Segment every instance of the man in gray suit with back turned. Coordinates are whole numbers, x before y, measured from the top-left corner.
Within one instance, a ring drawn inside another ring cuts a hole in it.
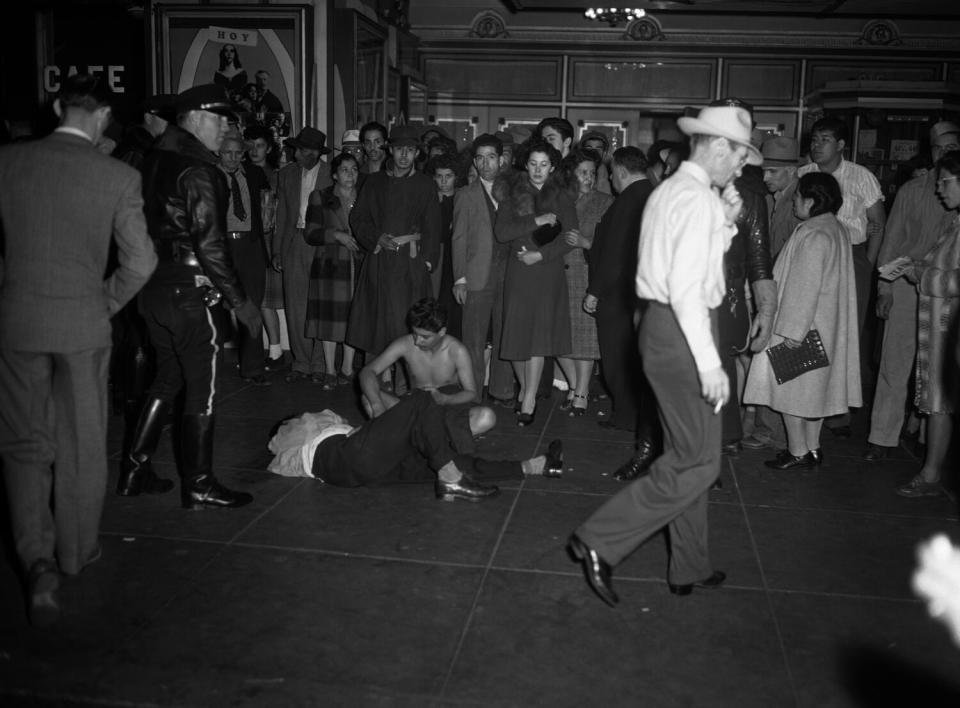
[[[111,93],[100,77],[78,75],[68,78],[54,107],[62,118],[59,128],[44,140],[7,146],[0,153],[0,445],[15,547],[27,575],[27,606],[31,621],[41,627],[58,619],[60,572],[75,575],[99,556],[98,532],[107,478],[107,376],[111,345],[110,317],[137,293],[158,262],[144,222],[140,172],[120,161],[100,154],[94,146],[111,119]],[[119,266],[104,280],[112,233],[117,243]]]

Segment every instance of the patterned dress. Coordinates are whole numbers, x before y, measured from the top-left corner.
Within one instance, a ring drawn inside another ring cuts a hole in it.
[[[950,383],[946,378],[956,375],[947,362],[947,350],[948,332],[952,321],[960,307],[960,216],[944,221],[942,233],[937,243],[923,259],[926,265],[917,285],[919,296],[918,319],[918,344],[916,364],[916,382],[915,405],[920,413],[951,414],[954,410],[949,397]]]
[[[589,274],[585,251],[581,248],[575,248],[564,255],[564,265],[567,283],[572,343],[572,359],[598,360],[600,355],[595,318],[583,310],[582,303],[588,284]],[[582,236],[592,244],[598,222],[615,199],[610,195],[594,189],[589,192],[580,195],[576,202],[576,211]]]
[[[305,336],[326,341],[343,342],[345,335],[362,255],[353,252],[335,239],[334,233],[341,230],[351,234],[349,217],[353,204],[345,202],[335,193],[333,186],[311,194],[304,235],[309,243],[316,245],[315,255],[311,264],[305,330]]]

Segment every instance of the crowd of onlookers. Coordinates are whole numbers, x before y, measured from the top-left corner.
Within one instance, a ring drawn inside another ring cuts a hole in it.
[[[611,150],[611,135],[591,129],[578,136],[569,121],[559,117],[480,136],[463,148],[438,125],[386,127],[374,121],[346,131],[334,149],[321,131],[308,127],[280,143],[274,131],[255,125],[233,135],[245,166],[262,170],[268,189],[255,196],[262,240],[262,312],[269,352],[265,362],[241,366],[241,373],[255,384],[270,385],[270,372],[282,370],[287,381],[310,380],[326,390],[353,384],[360,366],[405,332],[404,314],[420,297],[434,296],[448,312],[447,332],[463,341],[472,356],[477,387],[489,402],[515,409],[518,426],[532,422],[538,401],[554,385],[565,393],[561,408],[573,416],[585,415],[600,378],[615,407],[602,425],[636,431],[638,455],[619,472],[626,480],[641,473],[659,448],[655,403],[636,356],[634,275],[642,206],[650,191],[676,171],[689,152],[685,142],[660,141],[643,151],[631,145]],[[945,379],[953,370],[942,363],[957,291],[956,206],[949,153],[958,149],[957,126],[944,121],[931,128],[929,148],[910,162],[911,178],[888,205],[875,175],[844,157],[851,141],[843,122],[828,116],[814,125],[804,150],[791,138],[754,132],[765,161],[761,168],[746,166],[736,184],[741,193],[760,192],[760,201],[741,217],[742,248],[732,247],[724,264],[730,290],[723,306],[747,312],[749,333],[727,324],[733,343],[721,355],[739,380],[730,423],[724,426],[724,453],[735,454],[743,447],[781,450],[768,464],[779,469],[821,465],[820,432],[823,425],[838,436],[850,436],[850,409],[873,401],[866,462],[880,462],[899,443],[901,432],[918,433],[927,444],[927,462],[918,476],[898,490],[906,497],[939,493],[952,427]],[[764,351],[773,346],[797,347],[811,329],[818,332],[831,366],[777,384]],[[877,278],[877,268],[905,255],[911,264],[892,282]],[[622,209],[605,224],[604,217],[618,198],[634,203],[632,215]],[[387,371],[382,385],[404,389],[403,371]],[[290,354],[281,349],[280,315],[285,317]],[[766,272],[754,262],[766,251]]]

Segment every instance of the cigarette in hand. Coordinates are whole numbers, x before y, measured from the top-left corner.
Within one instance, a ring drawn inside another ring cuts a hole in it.
[[[715,405],[713,410],[713,414],[716,415],[719,413],[723,406],[723,402],[722,398],[720,399],[719,399]]]

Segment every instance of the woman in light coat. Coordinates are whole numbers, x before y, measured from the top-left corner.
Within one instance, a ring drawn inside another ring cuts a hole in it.
[[[798,348],[810,330],[818,330],[830,363],[826,367],[807,372],[782,384],[777,383],[766,352],[755,355],[747,380],[743,402],[769,406],[782,414],[789,448],[764,464],[775,469],[808,468],[822,464],[819,439],[823,418],[844,412],[862,404],[857,327],[857,304],[854,281],[851,244],[848,234],[835,216],[842,203],[841,189],[835,178],[827,173],[810,173],[801,178],[794,197],[794,212],[802,221],[786,243],[774,266],[774,278],[778,284],[778,311],[769,347],[784,343],[790,349]]]

